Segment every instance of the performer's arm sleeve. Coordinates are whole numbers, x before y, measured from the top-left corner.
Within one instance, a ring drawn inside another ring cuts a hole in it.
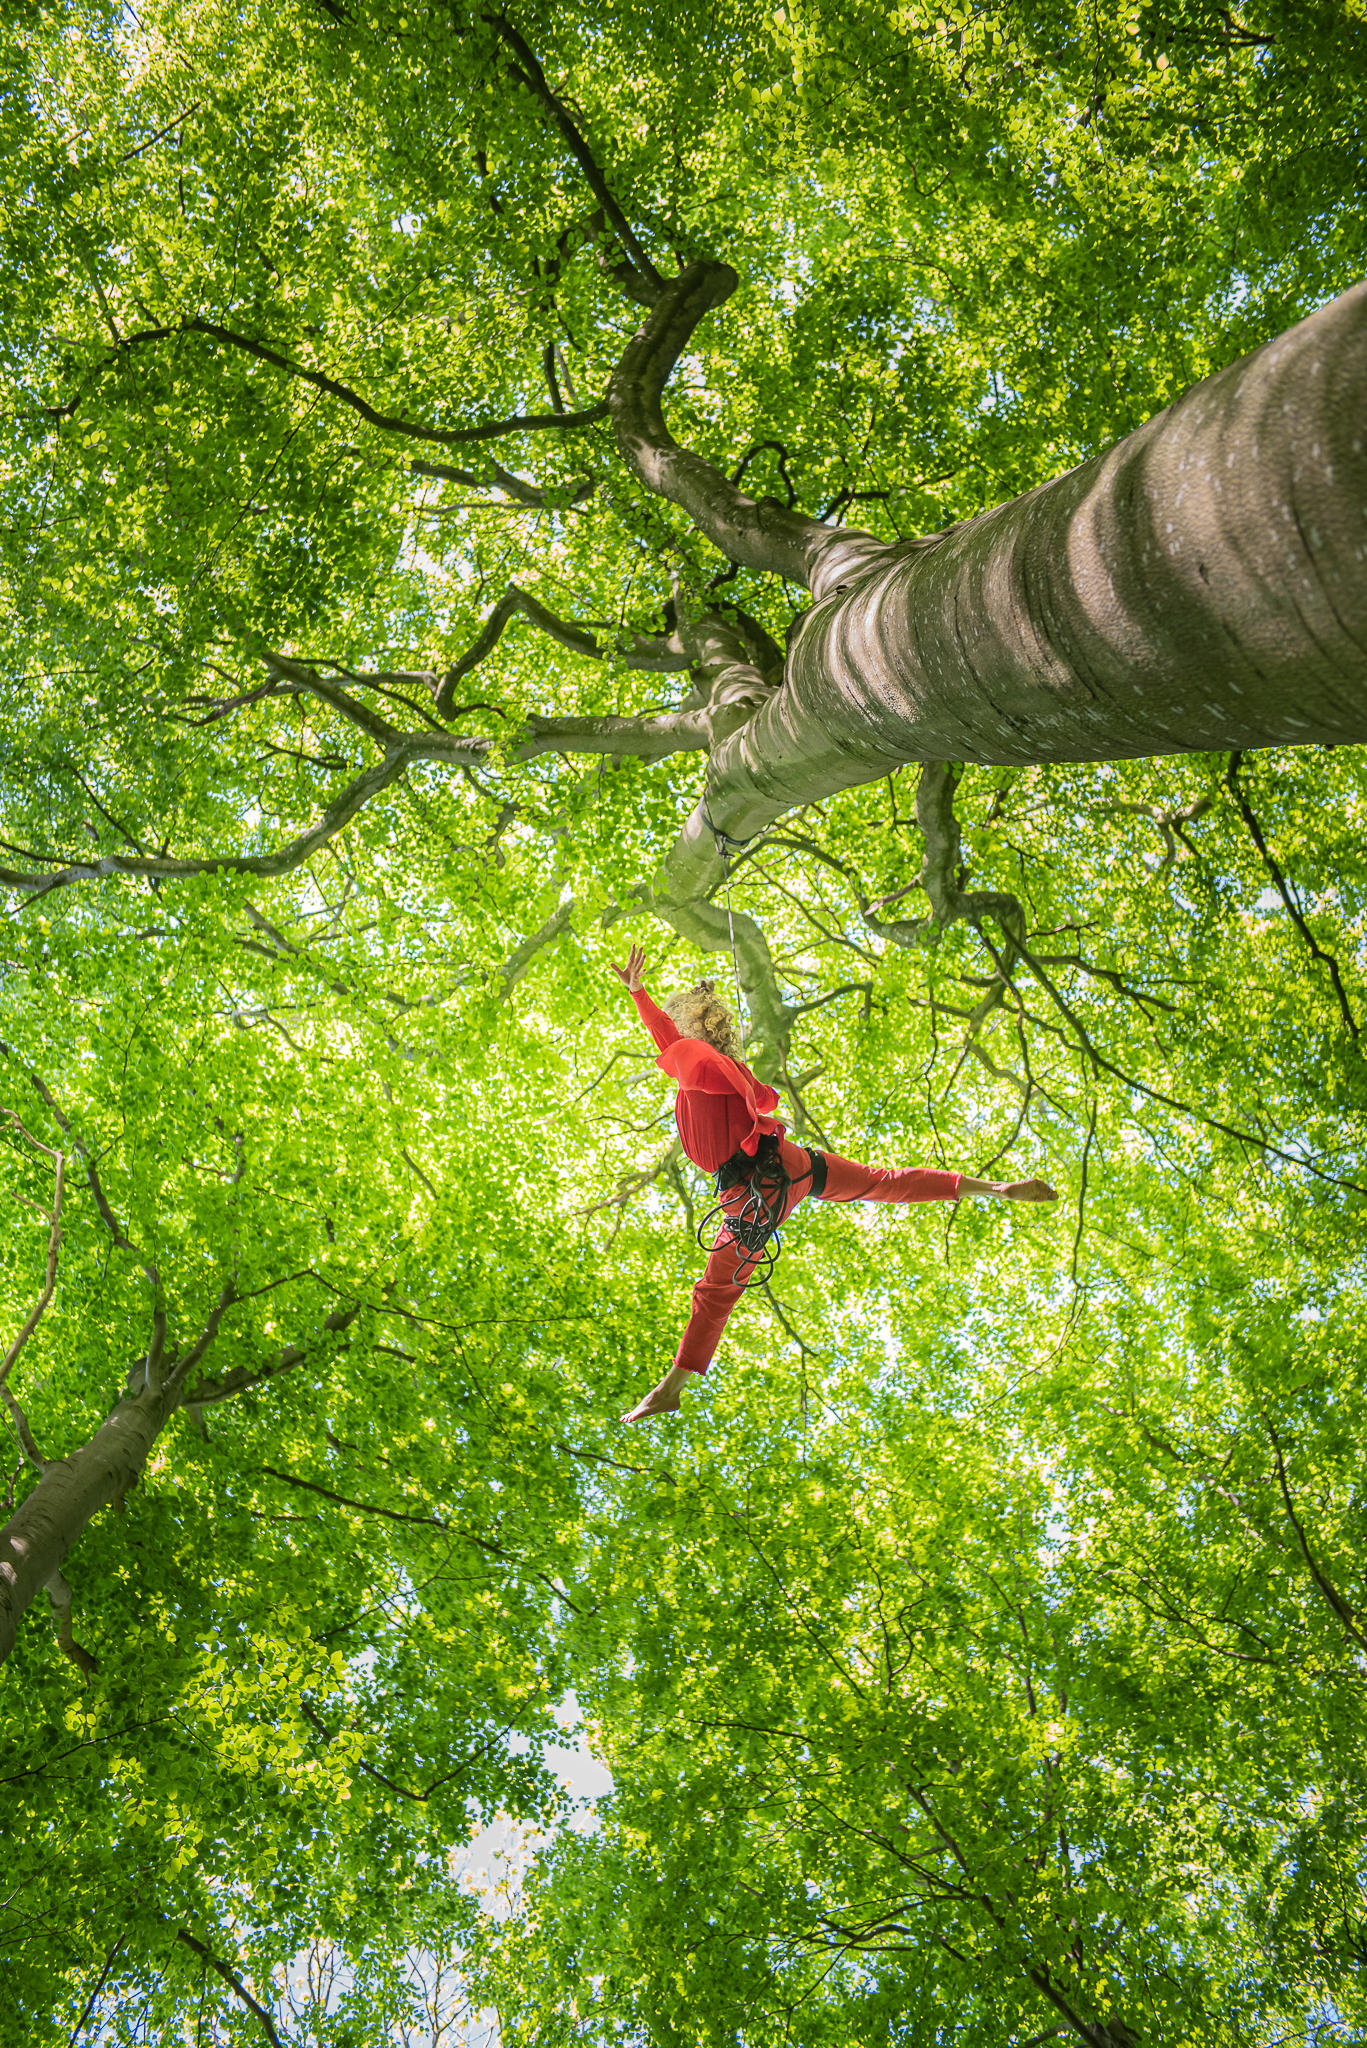
[[[633,1002],[641,1019],[650,1033],[659,1050],[663,1051],[680,1039],[680,1034],[670,1018],[654,1002],[643,988],[631,992]]]

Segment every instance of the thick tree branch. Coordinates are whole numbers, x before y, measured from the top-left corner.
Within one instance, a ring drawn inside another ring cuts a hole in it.
[[[916,793],[916,812],[925,850],[917,886],[924,890],[932,908],[929,917],[913,920],[881,920],[873,914],[873,906],[860,894],[860,909],[865,923],[873,933],[904,947],[929,946],[951,923],[962,920],[972,923],[982,937],[982,920],[989,918],[1000,926],[1006,943],[1002,955],[989,945],[998,969],[967,1022],[963,1044],[964,1056],[971,1052],[997,1078],[1008,1079],[1024,1093],[1025,1083],[997,1068],[976,1040],[988,1016],[1003,1003],[1024,934],[1024,913],[1017,897],[997,891],[964,890],[961,836],[953,804],[959,776],[947,763],[923,764]]]
[[[164,1393],[174,1399],[216,1340],[223,1318],[227,1311],[239,1298],[236,1284],[230,1280],[224,1285],[197,1341],[182,1359],[178,1360],[164,1381]]]
[[[501,984],[497,997],[499,1005],[506,1002],[539,953],[555,942],[569,925],[576,907],[571,899],[559,906],[547,921],[521,944],[497,974]]]
[[[303,1364],[309,1355],[307,1347],[294,1345],[282,1348],[275,1360],[257,1368],[240,1368],[219,1379],[206,1379],[187,1389],[182,1381],[175,1397],[179,1405],[201,1407],[217,1404],[241,1392],[248,1391]],[[324,1332],[334,1333],[348,1327],[360,1312],[360,1303],[333,1312],[322,1322]]]
[[[559,510],[581,503],[593,494],[598,485],[592,478],[581,479],[572,486],[558,489],[538,487],[491,461],[488,465],[488,473],[483,475],[440,464],[415,459],[410,462],[410,473],[439,480],[455,482],[470,487],[488,489],[491,484],[519,503],[535,509]]]
[[[739,278],[728,265],[696,261],[665,289],[649,319],[627,347],[610,383],[608,405],[619,452],[632,470],[651,491],[681,506],[704,534],[735,563],[778,574],[805,587],[815,587],[819,571],[825,584],[835,561],[860,560],[889,552],[870,536],[846,534],[779,506],[776,500],[752,500],[702,457],[678,446],[665,424],[661,403],[664,386],[699,322],[733,293]]]

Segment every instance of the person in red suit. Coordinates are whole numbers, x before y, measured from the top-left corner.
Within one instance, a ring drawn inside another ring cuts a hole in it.
[[[659,1050],[656,1064],[678,1083],[675,1116],[683,1150],[698,1167],[715,1177],[722,1219],[715,1244],[692,1294],[691,1313],[673,1365],[658,1385],[621,1419],[634,1423],[677,1410],[691,1375],[705,1375],[728,1318],[750,1278],[773,1258],[765,1248],[775,1231],[809,1194],[826,1201],[916,1202],[961,1199],[965,1194],[1037,1203],[1057,1200],[1056,1189],[1040,1179],[1009,1183],[990,1182],[953,1171],[920,1168],[878,1169],[792,1144],[776,1114],[780,1098],[747,1068],[735,1016],[710,980],[670,997],[662,1010],[644,989],[644,950],[635,945],[624,964],[612,963]]]

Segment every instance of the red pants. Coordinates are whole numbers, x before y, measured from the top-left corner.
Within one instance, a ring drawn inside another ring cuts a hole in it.
[[[678,1368],[705,1374],[731,1313],[762,1257],[732,1240],[723,1224],[702,1276],[693,1287],[690,1318],[673,1364]],[[833,1154],[825,1154],[826,1184],[818,1199],[839,1202],[862,1200],[886,1203],[904,1203],[956,1199],[961,1174],[931,1169],[878,1170],[852,1162]],[[785,1220],[811,1192],[812,1164],[804,1149],[784,1139],[780,1145],[781,1160],[790,1179],[779,1220]],[[743,1183],[725,1191],[721,1205],[730,1214],[740,1210],[749,1192]]]

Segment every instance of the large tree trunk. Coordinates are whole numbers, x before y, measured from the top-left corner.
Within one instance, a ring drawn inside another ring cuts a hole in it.
[[[94,1437],[69,1457],[48,1463],[37,1486],[0,1532],[0,1663],[10,1655],[21,1619],[42,1588],[59,1575],[63,1562],[93,1516],[103,1507],[123,1497],[141,1477],[149,1453],[176,1402],[155,1385],[123,1394]]]
[[[748,836],[792,806],[883,775],[910,760],[1036,763],[1367,739],[1367,284],[1201,384],[1107,452],[1051,483],[960,526],[937,544],[888,549],[867,541],[863,565],[844,560],[812,578],[817,600],[800,625],[780,694],[712,755],[709,814],[737,836]]]

